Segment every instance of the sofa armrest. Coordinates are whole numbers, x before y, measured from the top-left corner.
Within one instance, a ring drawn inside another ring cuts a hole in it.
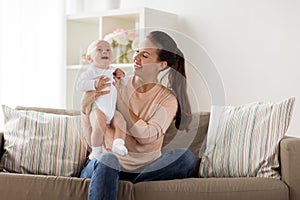
[[[4,151],[4,136],[3,132],[0,132],[0,160],[2,158]]]
[[[300,145],[300,138],[288,137],[286,137],[281,140],[280,145],[280,152],[281,172],[281,176],[283,181],[287,184],[289,188],[290,200],[299,200],[300,198]]]
[[[4,136],[3,132],[0,132],[0,158],[1,158],[4,152]]]

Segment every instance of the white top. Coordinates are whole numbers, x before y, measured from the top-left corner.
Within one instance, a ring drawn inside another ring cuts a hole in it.
[[[96,90],[95,86],[95,82],[96,80],[99,76],[103,75],[109,78],[111,80],[107,83],[113,83],[114,81],[113,77],[113,73],[116,69],[115,67],[111,66],[110,65],[108,69],[103,69],[96,67],[92,65],[89,65],[85,71],[81,73],[77,81],[77,83],[76,87],[78,91],[85,92],[90,91],[94,91]],[[128,81],[128,79],[126,75],[122,78],[120,82],[120,85],[123,86],[127,85]],[[108,88],[103,89],[105,90],[109,90],[109,86]]]
[[[95,91],[95,82],[99,76],[103,75],[104,76],[109,78],[111,80],[107,82],[112,84],[108,87],[103,89],[102,91],[105,91],[110,90],[110,93],[102,96],[100,96],[96,99],[95,103],[96,103],[98,108],[105,114],[107,120],[106,121],[107,124],[110,124],[110,122],[115,113],[117,96],[117,91],[115,87],[112,83],[114,82],[113,75],[113,74],[116,69],[115,67],[111,66],[110,65],[108,69],[103,69],[96,67],[90,64],[86,70],[86,71],[82,72],[79,77],[76,86],[77,90],[84,92],[91,91]],[[128,80],[126,76],[121,79],[120,84],[121,87],[125,86],[128,82]]]

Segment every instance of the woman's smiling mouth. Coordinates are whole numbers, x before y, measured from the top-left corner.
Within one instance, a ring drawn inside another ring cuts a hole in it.
[[[140,65],[134,64],[134,69],[137,70],[141,69],[143,67]]]

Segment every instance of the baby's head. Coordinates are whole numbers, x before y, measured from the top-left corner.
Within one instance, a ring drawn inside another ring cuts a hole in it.
[[[112,61],[112,52],[110,44],[107,41],[103,40],[95,40],[89,45],[87,51],[86,58],[88,61],[90,63],[95,66],[103,69],[107,69],[111,63]]]

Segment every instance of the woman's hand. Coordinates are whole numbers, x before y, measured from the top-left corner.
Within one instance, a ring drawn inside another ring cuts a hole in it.
[[[95,89],[98,91],[100,91],[104,89],[105,88],[110,86],[110,83],[107,82],[111,80],[107,77],[103,76],[100,76],[96,79],[95,84]]]
[[[86,115],[88,115],[89,114],[91,110],[91,106],[94,101],[100,96],[105,95],[111,92],[109,91],[87,91],[89,92],[85,92],[83,96],[81,101],[82,107],[81,105],[82,109],[82,113]]]
[[[97,84],[97,88],[99,88],[99,90],[95,91],[91,91],[85,92],[83,96],[81,101],[82,113],[85,113],[83,114],[87,115],[89,114],[91,110],[91,106],[94,101],[100,96],[105,95],[111,92],[109,90],[103,91],[102,90],[110,86],[110,85],[111,84],[106,82],[109,81],[109,78],[105,77],[102,76],[97,79],[98,80]]]

